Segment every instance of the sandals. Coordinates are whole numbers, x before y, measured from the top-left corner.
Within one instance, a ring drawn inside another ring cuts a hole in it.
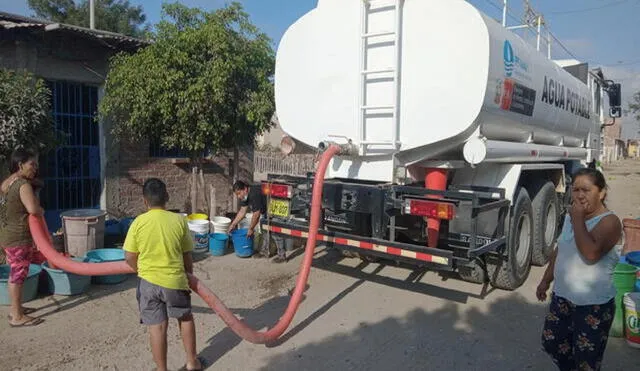
[[[32,308],[24,307],[23,310],[23,315],[28,315],[37,311],[36,309]],[[7,318],[11,320],[12,318],[11,314],[9,314],[8,313]]]
[[[31,327],[36,326],[40,324],[45,321],[41,318],[31,318],[19,324],[14,324],[10,322],[9,323],[10,327],[16,328],[19,327]]]

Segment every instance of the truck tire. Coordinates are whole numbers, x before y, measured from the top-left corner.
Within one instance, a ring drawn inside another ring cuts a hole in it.
[[[521,286],[527,279],[531,268],[531,261],[533,242],[533,216],[531,200],[526,189],[521,187],[517,192],[512,210],[512,214],[509,219],[509,224],[507,229],[507,242],[504,250],[495,254],[487,254],[486,258],[487,270],[490,282],[493,287],[506,290],[514,290]]]
[[[458,273],[462,280],[466,282],[474,283],[479,284],[483,284],[488,281],[488,277],[485,264],[481,259],[476,259],[476,260],[466,265],[462,265],[458,267]]]
[[[534,224],[533,235],[534,239],[532,253],[532,264],[538,266],[544,266],[548,261],[549,257],[553,250],[558,234],[560,208],[558,198],[555,189],[555,185],[551,182],[545,182],[538,190],[532,202],[533,214],[533,226]]]

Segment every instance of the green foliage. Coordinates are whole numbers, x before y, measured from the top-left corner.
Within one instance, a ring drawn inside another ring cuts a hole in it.
[[[629,112],[633,115],[634,115],[635,120],[639,122],[640,124],[640,92],[636,92],[633,96],[631,101],[629,104]]]
[[[146,17],[141,6],[134,6],[127,0],[95,0],[95,25],[96,29],[114,32],[136,37],[143,37],[149,29],[144,25]],[[89,7],[89,0],[76,1],[70,0],[28,0],[28,5],[35,13],[37,17],[43,18],[54,22],[65,23],[88,28],[90,24]]]
[[[6,159],[15,148],[19,146],[44,151],[52,148],[59,143],[60,138],[53,125],[50,104],[50,91],[43,81],[26,72],[0,69],[0,159]]]
[[[132,55],[120,54],[112,59],[105,87],[105,95],[99,106],[100,117],[114,122],[113,131],[116,138],[141,142],[156,138],[164,149],[180,149],[191,153],[192,160],[198,160],[206,149],[214,153],[237,146],[253,144],[255,137],[271,127],[270,119],[274,111],[273,86],[270,79],[274,71],[275,58],[268,37],[251,24],[247,15],[238,2],[210,13],[176,4],[163,5],[163,19],[156,27],[157,33],[154,37],[154,43]]]

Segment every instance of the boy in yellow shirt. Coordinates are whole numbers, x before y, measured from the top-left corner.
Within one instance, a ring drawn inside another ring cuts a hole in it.
[[[143,191],[144,202],[148,211],[135,219],[130,228],[124,244],[126,262],[137,272],[139,279],[137,294],[141,323],[149,326],[150,338],[153,357],[159,371],[167,371],[167,334],[168,318],[177,318],[187,359],[186,370],[202,370],[202,364],[196,357],[196,339],[194,319],[191,310],[191,299],[186,273],[192,273],[192,255],[193,245],[186,221],[182,216],[165,210],[169,197],[164,183],[155,177],[144,182]]]

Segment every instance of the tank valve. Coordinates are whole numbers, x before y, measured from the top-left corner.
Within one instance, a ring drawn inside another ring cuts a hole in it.
[[[348,140],[348,143],[344,144],[339,144],[332,141],[323,141],[318,144],[319,150],[323,152],[327,150],[331,145],[335,145],[339,147],[340,151],[337,155],[348,156],[356,156],[359,154],[358,147],[353,144],[351,140]]]

